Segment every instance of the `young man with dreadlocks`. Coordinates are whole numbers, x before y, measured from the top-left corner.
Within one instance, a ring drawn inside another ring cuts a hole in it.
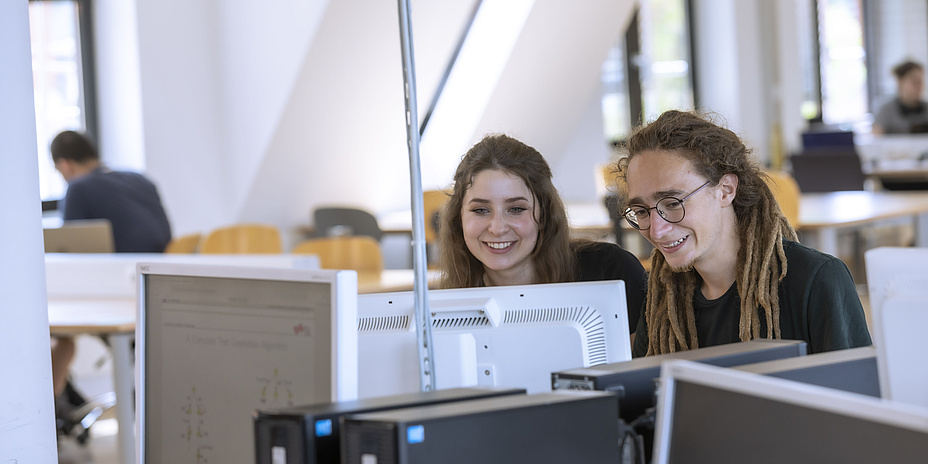
[[[692,112],[668,111],[650,124],[636,130],[626,142],[627,156],[619,161],[617,168],[627,188],[626,220],[654,245],[646,302],[639,320],[633,351],[634,356],[652,355],[760,338],[806,340],[810,353],[871,345],[864,313],[851,276],[844,262],[796,242],[796,234],[782,214],[760,168],[738,135]]]

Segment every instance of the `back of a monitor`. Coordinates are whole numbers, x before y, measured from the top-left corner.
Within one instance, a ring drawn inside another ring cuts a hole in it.
[[[47,228],[43,229],[45,248],[46,253],[114,253],[114,247],[112,227],[110,221],[103,219],[65,221],[59,228]]]
[[[867,275],[873,324],[873,339],[877,349],[877,365],[880,378],[881,397],[895,401],[928,407],[928,370],[923,368],[928,352],[921,340],[923,336],[919,331],[928,324],[928,248],[878,248],[866,252]]]
[[[526,388],[531,394],[550,390],[550,373],[555,370],[629,360],[631,356],[624,286],[622,281],[598,281],[531,285],[437,290],[429,292],[429,303],[432,316],[437,388],[488,386]],[[362,295],[358,297],[360,398],[413,392],[418,389],[418,374],[413,291]]]

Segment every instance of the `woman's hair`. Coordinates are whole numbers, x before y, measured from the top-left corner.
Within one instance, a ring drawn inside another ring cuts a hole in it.
[[[694,112],[668,111],[649,124],[636,129],[623,145],[627,155],[619,160],[616,167],[621,179],[626,182],[629,161],[644,151],[670,151],[689,160],[697,172],[715,186],[725,174],[734,174],[739,179],[733,205],[741,238],[736,283],[741,302],[740,337],[743,341],[762,336],[757,308],[764,308],[768,338],[780,338],[778,284],[786,274],[787,265],[783,247],[783,239],[796,240],[796,234],[782,213],[759,165],[751,156],[751,151],[735,133]],[[698,348],[693,300],[699,281],[695,270],[674,272],[656,249],[651,256],[651,268],[645,317],[648,325],[649,355]]]
[[[471,187],[475,176],[484,170],[500,170],[520,178],[530,191],[534,199],[533,217],[538,225],[538,235],[536,244],[531,256],[539,283],[571,281],[575,271],[575,258],[571,250],[568,222],[564,205],[552,181],[552,173],[547,163],[537,150],[507,135],[492,134],[486,136],[465,154],[455,173],[449,199],[442,210],[439,231],[440,264],[442,271],[442,287],[447,288],[475,287],[484,285],[484,266],[468,249],[463,234],[462,211],[465,193]]]
[[[911,60],[907,60],[903,62],[898,64],[892,68],[892,73],[897,79],[901,79],[910,72],[914,70],[923,70],[923,65]]]

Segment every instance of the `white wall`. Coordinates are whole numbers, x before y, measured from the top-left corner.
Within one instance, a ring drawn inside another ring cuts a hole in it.
[[[146,170],[160,188],[176,234],[206,230],[235,221],[261,221],[278,225],[289,236],[309,221],[314,206],[336,203],[358,205],[380,213],[409,207],[408,153],[405,143],[397,7],[393,2],[262,0],[184,2],[179,0],[137,1],[135,11],[111,0],[100,0],[97,9],[124,10],[123,17],[137,22],[141,141]],[[624,31],[635,1],[584,0],[567,4],[556,0],[536,0],[531,9],[479,120],[469,137],[472,144],[488,132],[507,132],[538,148],[555,168],[556,183],[569,201],[595,199],[594,167],[609,159],[608,146],[600,142],[601,124],[598,108],[600,66],[609,48]],[[798,47],[779,37],[790,29],[790,9],[803,0],[778,0],[773,7],[759,0],[702,0],[696,1],[698,80],[703,106],[717,112],[766,159],[770,149],[770,134],[779,122],[787,145],[795,142],[802,123],[798,110],[797,83],[789,81]],[[412,4],[419,107],[421,118],[476,0],[425,0]],[[424,188],[445,186],[461,153],[438,153],[447,167],[423,173]],[[127,59],[102,60],[99,75],[131,74],[131,53]],[[124,121],[118,104],[101,106],[101,121]]]
[[[124,19],[137,22],[143,150],[146,170],[160,188],[176,234],[205,230],[237,221],[260,221],[278,225],[287,235],[310,221],[310,211],[317,205],[337,203],[358,205],[379,212],[409,208],[409,170],[403,118],[403,99],[397,4],[356,0],[321,2],[243,0],[235,3],[210,0],[192,3],[168,0],[156,2],[137,1],[135,12],[123,11]],[[608,49],[625,27],[633,1],[586,0],[568,5],[555,0],[536,1],[476,129],[467,136],[475,142],[487,131],[502,131],[526,138],[557,166],[565,156],[592,169],[609,153],[588,148],[598,144],[601,121],[594,121],[596,130],[577,126],[584,115],[589,116],[602,62]],[[428,0],[411,5],[420,117],[424,115],[440,77],[474,7],[475,0],[452,1]],[[103,61],[101,75],[125,74],[122,62]],[[451,172],[422,180],[426,189],[448,184]],[[589,196],[593,190],[586,175],[582,185],[564,191]],[[107,105],[105,120],[120,120],[119,108]],[[117,6],[104,0],[96,8],[116,10]],[[464,153],[449,153],[455,164]]]
[[[0,329],[0,364],[5,378],[0,384],[0,461],[12,463],[18,462],[57,463],[56,438],[45,289],[44,252],[42,243],[35,118],[31,63],[27,1],[0,2],[0,103],[0,139],[4,140],[4,152],[0,169],[0,214],[4,219],[4,227],[0,228],[0,309],[4,317]]]
[[[111,168],[141,172],[145,170],[145,164],[139,60],[138,25],[135,2],[120,0],[94,0],[93,20],[94,27],[94,51],[97,68],[109,71],[97,74],[98,136],[98,149],[103,160]]]
[[[772,123],[767,116],[770,100],[770,72],[765,62],[776,58],[766,54],[763,45],[762,20],[769,21],[773,18],[762,18],[759,4],[762,0],[695,0],[694,5],[696,46],[695,55],[698,76],[697,83],[702,108],[718,113],[723,118],[728,127],[740,135],[754,150],[765,161],[769,150],[769,136]]]

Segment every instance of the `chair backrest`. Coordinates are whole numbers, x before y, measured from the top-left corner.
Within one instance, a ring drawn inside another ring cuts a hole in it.
[[[448,194],[441,190],[428,190],[423,192],[423,205],[425,225],[425,237],[426,243],[434,243],[438,237],[438,230],[441,221],[439,215],[444,205],[449,199]]]
[[[164,253],[189,254],[197,252],[203,234],[197,232],[172,238],[172,239],[165,248]]]
[[[209,233],[201,243],[199,252],[206,254],[259,254],[264,253],[269,254],[282,253],[282,243],[279,231],[275,226],[260,224],[238,224],[216,229]]]
[[[835,151],[829,150],[811,153],[805,152],[790,157],[793,175],[802,193],[860,190],[864,189],[865,176],[862,171],[862,167],[860,159],[856,152],[851,150],[841,150]]]
[[[383,261],[382,252],[379,242],[368,236],[358,235],[354,236],[339,236],[308,239],[300,243],[291,252],[295,254],[314,254],[319,257],[320,267],[324,269],[348,269],[360,272],[379,272],[383,270]]]
[[[362,209],[347,207],[320,207],[313,210],[313,223],[315,231],[314,236],[319,237],[346,235],[359,235],[371,237],[378,241],[382,238],[383,233],[379,226],[375,217],[369,212]]]
[[[799,222],[800,189],[798,183],[790,174],[783,171],[766,171],[766,180],[779,205],[782,212],[790,224],[794,228],[798,228]]]

